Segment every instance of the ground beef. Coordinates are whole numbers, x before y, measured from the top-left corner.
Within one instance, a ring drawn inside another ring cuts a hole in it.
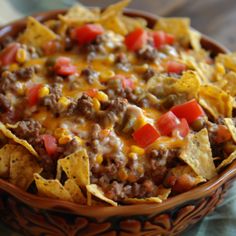
[[[153,46],[149,45],[147,45],[147,46],[137,51],[137,57],[141,59],[141,60],[150,61],[154,61],[156,60],[158,56],[158,52],[157,51]]]
[[[117,68],[124,71],[128,71],[130,67],[130,63],[129,62],[126,54],[124,53],[120,53],[116,55],[115,63]]]
[[[15,87],[15,83],[17,79],[14,73],[9,71],[6,71],[2,73],[2,78],[0,80],[0,92],[4,94],[8,91],[15,90],[16,86]]]
[[[45,106],[54,113],[55,116],[59,116],[59,112],[58,103],[59,98],[62,96],[62,87],[57,83],[56,83],[49,87],[50,92],[49,95],[46,96],[42,98],[42,100],[40,102],[41,105]]]
[[[29,120],[27,120],[19,121],[18,125],[16,128],[12,129],[13,133],[18,137],[22,139],[24,139],[28,141],[29,143],[33,144],[35,141],[35,139],[39,138],[40,132],[41,128],[42,130],[42,126],[38,121],[31,119]]]
[[[143,79],[147,81],[148,80],[155,75],[155,72],[150,66],[144,73],[142,77]]]
[[[89,119],[93,118],[95,114],[95,111],[94,111],[92,98],[86,94],[83,94],[78,100],[77,102],[76,109],[78,113],[84,116]]]
[[[96,39],[87,45],[86,44],[86,48],[87,60],[90,61],[94,59],[98,53],[105,53],[105,50],[103,44],[103,37],[104,36],[100,35],[96,37]]]
[[[31,66],[29,67],[21,68],[15,72],[15,76],[17,77],[17,80],[27,80],[31,79],[36,72],[37,72],[37,68],[35,66]]]
[[[71,140],[71,141],[63,146],[62,153],[62,157],[64,157],[69,155],[73,153],[78,149],[79,145],[79,143],[74,139]]]
[[[2,50],[8,45],[14,41],[14,38],[10,36],[6,36],[8,37],[4,37],[2,41],[1,40],[0,49]]]
[[[11,101],[4,95],[0,93],[0,112],[5,112],[10,111],[11,107]]]
[[[87,83],[92,84],[93,84],[96,79],[98,78],[99,74],[99,73],[92,69],[88,67],[88,68],[82,70],[81,72],[81,76],[83,76],[87,82]]]

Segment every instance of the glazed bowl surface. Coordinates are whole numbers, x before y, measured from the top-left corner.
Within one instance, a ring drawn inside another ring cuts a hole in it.
[[[220,174],[211,180],[189,191],[169,199],[160,204],[149,204],[112,207],[113,206],[96,206],[90,207],[64,201],[49,199],[33,195],[23,191],[9,183],[0,179],[0,220],[14,230],[24,235],[41,236],[45,235],[50,236],[90,236],[94,235],[115,236],[144,235],[142,236],[173,235],[178,235],[186,229],[190,227],[197,222],[214,209],[223,199],[233,180],[236,176],[236,161]],[[0,28],[0,42],[9,35],[14,37],[24,29],[26,25],[26,19],[22,19],[7,25]],[[202,36],[201,42],[202,47],[210,51],[213,57],[219,53],[226,53],[227,49],[206,36]],[[158,18],[154,15],[144,12],[133,10],[126,10],[125,14],[136,17],[142,17],[146,19],[149,27],[153,27]],[[57,15],[65,12],[65,10],[58,10],[38,14],[34,16],[41,22],[51,19],[55,19]]]

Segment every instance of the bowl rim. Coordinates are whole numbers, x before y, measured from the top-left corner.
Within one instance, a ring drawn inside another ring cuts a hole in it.
[[[12,184],[3,179],[0,179],[0,191],[2,190],[28,205],[32,207],[48,210],[57,211],[79,215],[83,215],[88,217],[99,218],[99,219],[114,216],[123,215],[145,215],[166,211],[178,206],[180,206],[189,202],[202,198],[215,191],[225,183],[236,176],[236,161],[234,161],[221,173],[212,179],[188,191],[168,199],[159,204],[153,203],[149,204],[131,205],[105,206],[89,206],[62,200],[52,199],[35,195],[27,192]],[[0,41],[8,34],[12,32],[14,25],[17,33],[25,27],[27,16],[9,23],[0,27]],[[59,14],[65,13],[67,9],[61,9],[57,10],[52,10],[38,13],[31,15],[40,21],[43,21],[54,18]],[[145,11],[130,9],[125,9],[124,12],[126,15],[142,17],[153,22],[158,20],[158,16]],[[201,43],[204,43],[208,44],[219,53],[228,53],[230,51],[219,43],[207,36],[201,33],[202,37]],[[97,210],[103,212],[99,216]]]

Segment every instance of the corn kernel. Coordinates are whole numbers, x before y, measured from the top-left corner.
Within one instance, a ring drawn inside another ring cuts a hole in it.
[[[131,148],[131,152],[137,153],[139,155],[143,155],[145,152],[146,151],[142,148],[135,145],[132,145]]]
[[[19,65],[16,63],[14,63],[10,65],[9,68],[10,71],[15,71],[19,69]]]
[[[96,161],[99,165],[100,164],[103,162],[103,155],[102,154],[98,154],[96,157]]]
[[[82,145],[83,143],[83,141],[80,137],[76,136],[74,138],[78,144]]]
[[[101,107],[99,100],[97,98],[93,98],[93,106],[95,110],[95,111],[99,111],[100,109],[100,105]]]
[[[108,97],[107,94],[103,93],[105,92],[99,91],[98,92],[95,97],[99,100],[99,101],[104,102],[108,101]]]
[[[67,98],[63,96],[59,99],[58,103],[59,101],[59,104],[63,106],[63,107],[67,107],[70,103],[70,100]]]
[[[41,98],[47,96],[49,93],[49,88],[45,86],[41,88],[40,87],[39,94],[40,99]]]
[[[129,158],[135,160],[138,158],[137,153],[132,152],[131,151],[128,155]]]
[[[17,50],[16,57],[16,61],[19,63],[24,63],[25,62],[27,58],[27,54],[25,49],[20,48],[20,49]]]
[[[100,80],[101,82],[105,82],[109,80],[111,78],[115,76],[115,75],[114,71],[110,70],[106,70],[100,73]]]
[[[22,83],[18,82],[17,84],[16,82],[16,86],[17,90],[16,90],[18,95],[24,95],[25,93],[25,87]]]
[[[216,63],[216,70],[218,73],[223,75],[224,73],[225,75],[225,70],[224,66],[220,63]]]
[[[65,129],[60,127],[61,128],[56,128],[54,132],[54,136],[58,139],[63,136],[65,136],[69,134],[68,130]]]
[[[142,64],[144,65],[139,65],[134,67],[134,70],[139,73],[143,73],[147,71],[148,67],[149,67],[148,64]]]
[[[136,121],[134,127],[135,130],[143,126],[147,123],[144,118],[144,116],[140,116]]]
[[[71,136],[69,135],[64,135],[60,137],[58,141],[60,145],[61,144],[63,144],[61,145],[66,144],[72,140]]]

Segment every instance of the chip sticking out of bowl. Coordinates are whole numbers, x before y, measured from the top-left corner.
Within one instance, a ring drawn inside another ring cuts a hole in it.
[[[189,135],[188,137],[188,141],[186,145],[183,149],[180,155],[180,159],[181,159],[189,165],[197,175],[209,180],[210,179],[217,175],[216,169],[213,161],[211,149],[207,129],[206,130],[205,128],[200,131],[194,135]]]
[[[30,185],[33,181],[34,177],[33,178],[34,173],[39,173],[43,170],[42,169],[35,158],[29,153],[27,149],[26,150],[23,146],[12,144],[7,144],[1,148],[0,151],[0,176],[9,180],[10,183],[14,184],[22,189],[27,190]]]

